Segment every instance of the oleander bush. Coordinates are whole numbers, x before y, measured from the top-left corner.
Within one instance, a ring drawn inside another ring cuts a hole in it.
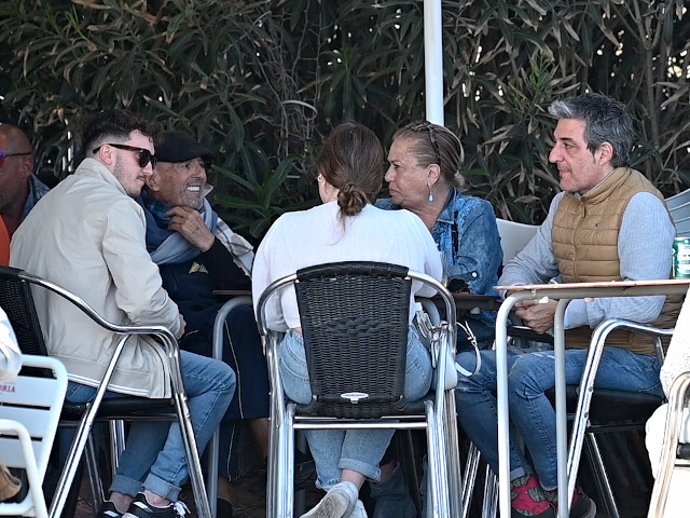
[[[165,127],[189,130],[219,154],[212,173],[217,207],[233,226],[258,240],[275,218],[284,211],[311,205],[317,198],[310,166],[320,141],[333,125],[347,119],[360,121],[375,130],[386,146],[398,125],[424,116],[423,0],[50,0],[17,0],[0,2],[0,118],[23,125],[34,136],[42,167],[61,178],[73,170],[79,158],[77,136],[82,113],[100,108],[126,107],[161,122]],[[633,161],[667,196],[690,186],[689,15],[681,0],[652,1],[630,0],[495,0],[443,1],[445,123],[464,141],[464,172],[471,192],[489,198],[500,217],[539,223],[559,185],[547,159],[554,125],[546,110],[552,100],[593,89],[621,98],[638,116],[640,137]]]

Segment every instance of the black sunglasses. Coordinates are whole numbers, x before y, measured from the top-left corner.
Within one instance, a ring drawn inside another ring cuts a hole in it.
[[[4,164],[5,158],[11,157],[22,156],[28,156],[32,154],[32,152],[23,152],[7,153],[0,151],[0,166],[1,168]]]
[[[133,151],[137,152],[138,156],[138,165],[143,168],[150,162],[152,167],[155,167],[158,161],[158,159],[147,149],[146,149],[122,144],[108,143],[102,145],[108,145],[120,149],[126,150]],[[97,153],[101,146],[99,146],[93,150],[93,153]]]

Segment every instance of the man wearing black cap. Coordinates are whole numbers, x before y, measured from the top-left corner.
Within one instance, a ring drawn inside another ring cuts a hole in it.
[[[146,242],[151,258],[158,264],[165,289],[177,304],[187,324],[186,333],[179,343],[183,349],[207,356],[211,355],[214,319],[223,302],[213,295],[213,289],[249,289],[251,264],[253,260],[252,246],[242,237],[234,233],[212,209],[205,197],[212,189],[207,183],[206,166],[214,157],[213,153],[185,133],[167,132],[156,146],[157,164],[152,175],[148,177],[140,201],[145,211],[147,222]],[[251,307],[247,305],[234,309],[226,319],[223,359],[237,374],[238,389],[224,418],[225,426],[221,427],[220,491],[219,516],[231,515],[227,481],[230,464],[236,465],[238,443],[232,422],[248,420],[262,453],[266,456],[268,436],[268,379],[265,358]]]

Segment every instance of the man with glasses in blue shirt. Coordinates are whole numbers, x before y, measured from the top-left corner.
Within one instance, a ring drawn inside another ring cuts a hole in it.
[[[48,192],[49,188],[33,173],[35,165],[31,143],[24,131],[12,124],[2,123],[0,127],[0,216],[10,238],[39,199]]]

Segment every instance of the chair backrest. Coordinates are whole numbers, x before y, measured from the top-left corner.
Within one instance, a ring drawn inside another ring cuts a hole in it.
[[[373,417],[401,410],[403,403],[404,375],[408,333],[411,279],[407,277],[408,268],[390,264],[366,262],[341,262],[310,267],[298,271],[295,285],[314,403],[303,411],[340,417]]]
[[[503,265],[513,258],[523,249],[536,233],[539,227],[538,225],[530,225],[497,218],[497,224],[498,230],[501,240],[501,245],[503,252]]]
[[[59,360],[44,356],[22,355],[22,370],[17,378],[13,381],[0,384],[0,460],[9,467],[26,469],[30,490],[22,502],[14,503],[0,503],[0,515],[27,515],[45,516],[45,504],[42,493],[42,483],[45,475],[67,388],[67,372]],[[47,377],[42,374],[38,377],[30,373],[51,371],[51,376]]]
[[[13,268],[0,266],[0,305],[7,314],[16,336],[22,353],[45,356],[47,352],[31,292],[30,283],[20,277],[21,270]]]
[[[665,201],[670,213],[676,229],[677,236],[682,237],[690,236],[690,189],[669,197]]]

